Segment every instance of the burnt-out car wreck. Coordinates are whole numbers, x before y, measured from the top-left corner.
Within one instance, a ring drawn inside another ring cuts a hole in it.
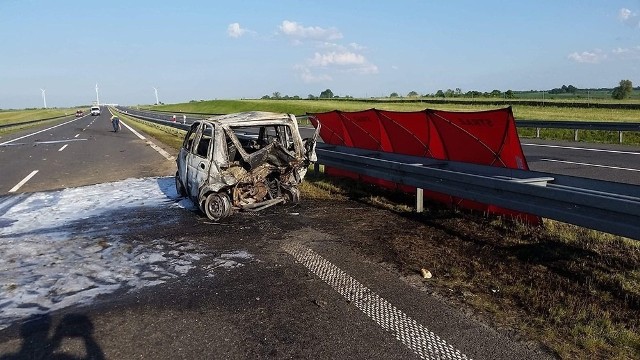
[[[245,112],[214,117],[193,123],[186,135],[177,159],[176,188],[179,195],[189,197],[210,219],[217,221],[230,215],[235,211],[258,211],[279,203],[298,202],[300,198],[299,186],[310,164],[316,161],[315,148],[318,130],[312,138],[302,140],[296,119],[294,115],[263,112]]]

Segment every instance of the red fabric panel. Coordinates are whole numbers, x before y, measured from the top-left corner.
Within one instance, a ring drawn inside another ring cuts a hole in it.
[[[309,114],[313,125],[317,127],[318,122],[322,124],[320,135],[325,143],[425,157],[518,169],[528,169],[516,129],[512,111],[510,107],[504,109],[470,112],[454,112],[425,109],[417,112],[397,112],[372,109],[358,112],[333,111],[325,113]],[[541,224],[539,217],[513,211],[425,190],[425,197],[434,200],[456,206],[515,217],[532,224]],[[415,188],[396,184],[390,181],[357,175],[351,172],[334,169],[329,169],[328,174],[355,178],[387,188],[413,192]]]
[[[430,119],[446,147],[447,159],[456,161],[495,166],[529,170],[519,141],[511,108],[476,112],[453,112],[433,110],[427,110]],[[445,139],[456,139],[456,141],[445,141]]]

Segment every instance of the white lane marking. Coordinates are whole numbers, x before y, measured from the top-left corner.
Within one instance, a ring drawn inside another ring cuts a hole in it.
[[[34,170],[15,186],[11,189],[9,190],[10,194],[11,192],[15,192],[19,189],[35,175],[38,173],[38,170]]]
[[[146,140],[146,143],[155,150],[168,160],[173,162],[176,158],[152,142],[148,140],[134,129],[129,126],[121,120],[120,119],[120,123],[135,134],[138,137],[143,140]]]
[[[568,161],[560,160],[548,159],[542,158],[544,159],[540,159],[540,161],[544,161],[553,162],[563,163],[577,165],[589,166],[594,167],[607,168],[611,169],[620,170],[631,171],[640,172],[640,169],[627,168],[621,167],[602,165],[585,163]]]
[[[437,335],[416,321],[349,275],[310,249],[298,244],[288,244],[282,247],[287,252],[344,297],[351,302],[384,329],[394,334],[396,338],[415,353],[422,359],[451,359],[460,360],[469,358]]]
[[[58,151],[60,152],[64,150],[68,145],[69,144],[65,144],[65,145],[61,147]]]
[[[81,134],[77,134],[73,137],[76,138]]]
[[[69,139],[65,140],[61,140],[43,141],[35,141],[34,144],[51,144],[68,142],[85,141],[87,141],[87,139]]]
[[[75,121],[79,119],[74,119],[67,122],[48,128],[20,137],[1,143],[0,142],[0,146],[8,144],[15,141],[41,133],[67,124]]]
[[[566,146],[554,145],[538,144],[525,143],[521,144],[524,146],[547,147],[552,148],[556,148],[574,150],[578,150],[598,152],[612,153],[621,154],[640,155],[640,152],[626,151],[616,150],[598,149],[590,148],[576,147]]]

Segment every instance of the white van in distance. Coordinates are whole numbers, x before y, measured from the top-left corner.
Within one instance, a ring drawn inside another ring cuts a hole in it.
[[[90,111],[92,116],[99,116],[100,114],[100,107],[98,106],[92,106]]]

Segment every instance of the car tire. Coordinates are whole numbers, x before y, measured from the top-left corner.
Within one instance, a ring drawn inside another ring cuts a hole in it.
[[[292,187],[287,189],[283,189],[283,191],[286,197],[286,202],[296,204],[300,202],[300,190],[296,187]]]
[[[226,193],[210,193],[207,197],[204,204],[204,210],[205,214],[209,219],[214,221],[218,221],[230,215],[232,210],[231,205],[231,201]]]
[[[175,179],[175,183],[177,194],[181,197],[185,197],[188,195],[187,194],[186,190],[179,177],[178,171],[177,173],[176,171]]]

